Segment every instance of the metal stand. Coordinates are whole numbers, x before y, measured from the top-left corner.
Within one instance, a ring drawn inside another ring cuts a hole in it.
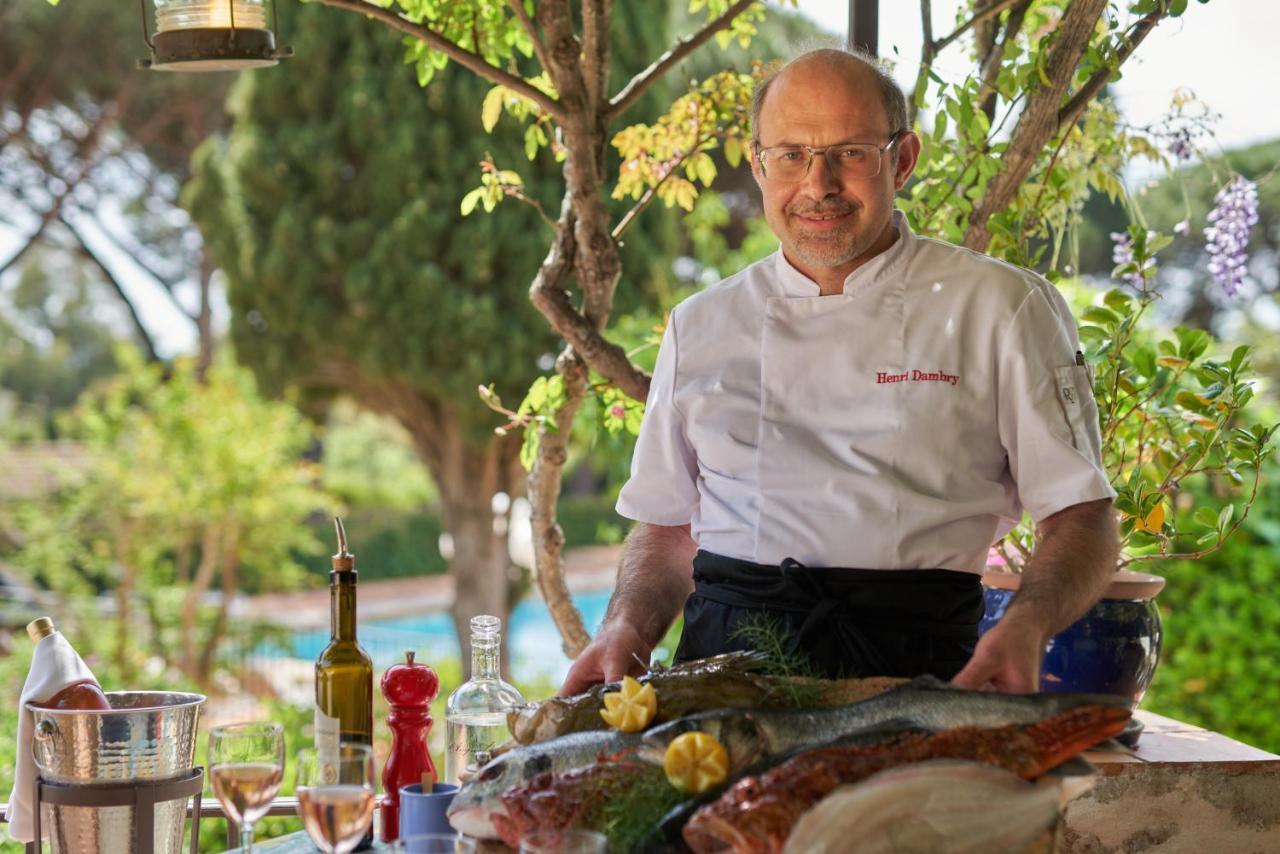
[[[198,854],[199,822],[201,796],[204,780],[203,767],[195,767],[186,776],[163,781],[125,781],[117,783],[91,784],[66,784],[45,782],[40,777],[36,778],[33,816],[34,842],[27,848],[38,852],[42,843],[41,808],[42,803],[61,806],[94,807],[133,806],[134,810],[132,849],[133,854],[154,854],[154,808],[156,804],[179,799],[194,798],[190,854]]]

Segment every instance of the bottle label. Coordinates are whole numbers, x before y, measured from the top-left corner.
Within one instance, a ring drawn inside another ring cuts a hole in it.
[[[314,724],[314,737],[318,761],[320,765],[322,778],[328,784],[336,783],[339,754],[340,730],[340,722],[338,718],[326,715],[318,705],[315,709]]]

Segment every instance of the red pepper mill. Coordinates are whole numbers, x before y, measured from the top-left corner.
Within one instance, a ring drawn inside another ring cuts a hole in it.
[[[428,736],[433,721],[428,707],[438,694],[439,682],[437,675],[428,665],[414,663],[414,651],[405,652],[405,663],[394,665],[386,670],[381,680],[381,690],[390,707],[387,724],[392,733],[392,747],[382,775],[384,794],[380,802],[382,818],[382,840],[388,842],[398,839],[400,787],[421,782],[427,787],[438,778],[428,748]]]

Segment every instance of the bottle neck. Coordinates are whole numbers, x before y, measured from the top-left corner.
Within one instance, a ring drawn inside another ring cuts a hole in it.
[[[472,658],[471,679],[499,679],[500,669],[500,643],[498,638],[491,636],[473,635],[471,640]]]
[[[356,573],[352,571],[330,573],[331,601],[331,639],[335,641],[356,641]]]

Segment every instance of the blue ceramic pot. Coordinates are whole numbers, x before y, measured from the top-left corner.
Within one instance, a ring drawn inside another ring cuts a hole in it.
[[[1156,671],[1162,639],[1161,622],[1152,591],[1149,599],[1134,593],[1147,594],[1157,584],[1141,590],[1122,587],[1112,590],[1077,622],[1049,640],[1041,672],[1041,690],[1048,692],[1082,692],[1120,695],[1138,704]],[[985,615],[980,624],[979,633],[985,633],[1001,619],[1016,590],[1009,583],[990,584],[991,573],[984,580]],[[1115,592],[1127,598],[1112,597]]]

